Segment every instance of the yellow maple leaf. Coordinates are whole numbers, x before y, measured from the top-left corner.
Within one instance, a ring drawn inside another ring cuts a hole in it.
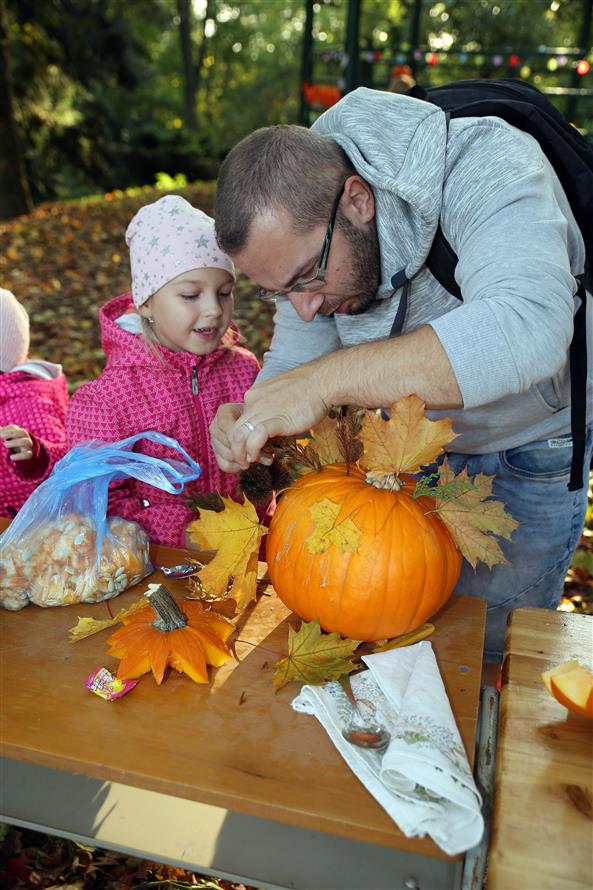
[[[337,521],[342,506],[325,497],[308,509],[315,523],[315,528],[306,540],[310,553],[317,554],[325,551],[333,544],[344,552],[354,553],[357,549],[361,531],[355,524],[350,517]]]
[[[406,473],[413,474],[419,472],[422,466],[431,465],[444,450],[444,446],[457,437],[452,428],[452,422],[447,418],[431,422],[424,414],[424,402],[414,394],[403,398],[391,406],[391,416],[389,420],[384,420],[379,412],[366,411],[359,437],[364,447],[364,453],[359,462],[364,469],[383,475]]]
[[[328,680],[335,680],[359,668],[351,660],[354,650],[360,645],[360,641],[342,638],[338,633],[322,633],[319,620],[316,619],[310,622],[301,622],[298,632],[289,626],[288,641],[288,656],[280,660],[277,664],[273,679],[277,691],[292,680],[314,684],[320,684]]]
[[[76,625],[70,628],[68,632],[70,642],[75,642],[93,635],[109,627],[113,626],[118,622],[118,618],[100,620],[89,617],[79,617]]]
[[[222,498],[224,509],[220,512],[202,511],[200,518],[189,524],[187,530],[190,539],[199,546],[217,551],[215,557],[200,572],[200,584],[211,594],[221,597],[226,593],[231,577],[233,580],[232,595],[241,606],[256,598],[257,586],[257,567],[259,544],[262,538],[267,532],[266,526],[260,525],[254,505],[247,498],[242,505],[228,498]]]
[[[258,550],[254,550],[251,554],[248,560],[243,578],[234,580],[231,596],[235,599],[238,609],[242,609],[246,604],[256,598],[257,588]]]
[[[447,527],[464,558],[475,568],[479,559],[490,567],[496,564],[509,564],[501,549],[496,536],[510,540],[513,531],[520,525],[505,509],[503,502],[492,497],[492,488],[494,477],[483,474],[470,478],[466,467],[458,475],[454,475],[446,458],[439,470],[439,482],[434,492],[436,512]]]
[[[111,627],[133,613],[138,609],[146,604],[146,598],[143,596],[131,604],[128,608],[120,610],[114,618],[108,619],[97,619],[89,617],[78,617],[77,624],[69,629],[69,642],[75,642],[93,635],[109,627]]]

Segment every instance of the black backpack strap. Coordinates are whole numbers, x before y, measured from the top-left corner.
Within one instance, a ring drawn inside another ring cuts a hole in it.
[[[431,248],[426,260],[426,265],[435,279],[452,295],[462,302],[462,294],[454,274],[458,259],[453,249],[445,237],[439,222]]]
[[[494,81],[463,81],[427,90],[418,87],[409,93],[416,98],[434,103],[446,112],[447,130],[451,116],[456,117],[494,115],[529,133],[537,139],[557,172],[584,238],[587,255],[586,274],[577,278],[580,304],[574,318],[574,330],[569,352],[571,389],[571,428],[573,451],[568,489],[574,492],[583,488],[587,400],[586,287],[593,288],[593,269],[591,241],[591,199],[593,195],[593,156],[590,145],[564,119],[558,110],[534,87],[526,82],[510,80]],[[442,287],[459,300],[463,299],[454,274],[458,258],[442,231],[439,223],[431,249],[426,260],[426,266]]]
[[[569,355],[570,365],[571,399],[571,430],[573,450],[570,479],[568,485],[569,492],[583,489],[583,471],[586,439],[587,383],[586,292],[583,276],[578,278],[578,287],[577,294],[580,299],[580,304],[574,318],[574,326]],[[457,256],[443,234],[439,224],[426,264],[434,277],[447,291],[461,301],[462,295],[453,273],[457,263]]]
[[[391,338],[399,335],[402,331],[407,311],[409,294],[410,283],[405,274],[405,269],[392,276],[391,283],[395,290],[403,288],[402,294],[396,315],[391,328],[389,336]]]
[[[443,234],[439,221],[432,245],[425,262],[426,266],[442,287],[459,300],[462,301],[462,295],[454,274],[458,259],[457,255]],[[445,117],[446,129],[448,134],[451,115],[450,111],[445,111]],[[417,94],[416,97],[428,100],[426,92],[419,88],[424,95]]]
[[[579,277],[577,294],[580,299],[580,304],[575,315],[573,335],[570,347],[571,409],[571,423],[572,445],[573,449],[570,479],[568,485],[569,492],[583,489],[584,461],[586,439],[587,385],[587,348],[586,325],[586,308],[587,294],[583,279]]]

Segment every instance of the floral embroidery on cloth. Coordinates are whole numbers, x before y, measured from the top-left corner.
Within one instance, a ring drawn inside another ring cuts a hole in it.
[[[364,657],[369,670],[351,677],[351,683],[362,712],[386,726],[391,734],[390,744],[384,753],[357,748],[343,739],[342,730],[350,721],[353,709],[338,682],[332,682],[318,687],[304,685],[292,705],[295,710],[314,715],[319,719],[342,756],[360,780],[407,836],[430,836],[448,855],[455,855],[471,848],[480,841],[484,826],[481,810],[481,799],[473,778],[430,642],[424,641],[412,646]]]

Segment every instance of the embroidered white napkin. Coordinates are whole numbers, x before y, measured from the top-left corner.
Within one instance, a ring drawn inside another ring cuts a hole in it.
[[[374,712],[375,719],[385,725],[391,734],[390,744],[383,754],[355,747],[343,738],[342,730],[348,723],[353,709],[338,682],[332,682],[319,686],[304,685],[292,704],[295,710],[314,715],[319,719],[342,756],[367,789],[408,837],[429,835],[450,856],[472,849],[480,840],[484,829],[480,795],[476,787],[430,642],[424,641],[415,645],[362,657],[369,669],[352,677],[351,684],[358,700],[363,700],[362,710]]]

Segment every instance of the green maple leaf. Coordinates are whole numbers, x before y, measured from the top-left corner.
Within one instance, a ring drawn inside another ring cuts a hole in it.
[[[289,626],[288,645],[288,656],[279,661],[274,674],[273,681],[277,691],[291,681],[297,681],[317,685],[329,680],[337,680],[342,676],[358,669],[358,665],[354,664],[351,659],[355,649],[360,645],[360,641],[344,638],[337,633],[322,633],[319,620],[316,619],[310,622],[302,622],[298,631]]]
[[[470,565],[475,569],[478,559],[490,567],[496,564],[509,565],[496,538],[498,537],[510,540],[513,532],[520,524],[506,511],[503,502],[491,496],[494,477],[480,474],[470,479],[466,466],[459,475],[454,476],[446,458],[439,471],[439,484],[450,493],[443,501],[435,503],[435,510],[448,529],[456,545]],[[453,493],[452,488],[456,484],[460,485],[457,495]]]

